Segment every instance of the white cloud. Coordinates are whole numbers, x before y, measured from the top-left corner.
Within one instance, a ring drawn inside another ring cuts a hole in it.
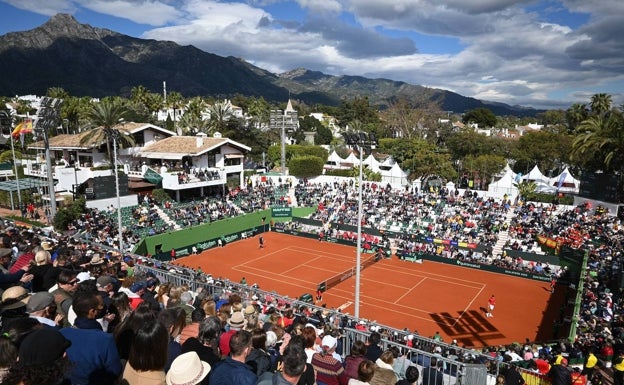
[[[58,12],[75,13],[77,6],[157,27],[145,32],[142,37],[194,45],[203,50],[223,56],[241,57],[258,66],[274,72],[281,72],[301,67],[336,75],[357,75],[386,78],[452,90],[460,94],[514,104],[545,105],[550,93],[559,90],[558,96],[567,95],[567,102],[587,101],[584,92],[572,92],[579,89],[608,91],[611,84],[621,84],[624,71],[624,0],[553,0],[548,3],[553,14],[582,13],[589,15],[589,21],[579,27],[571,27],[544,12],[538,13],[538,0],[213,0],[47,0],[3,0],[17,7],[51,15]],[[418,52],[424,41],[431,36],[451,39],[458,42],[453,53],[436,53]],[[269,9],[279,12],[281,6],[294,10],[295,2],[303,11],[291,17],[280,13],[270,14]],[[531,13],[524,9],[531,5]],[[383,31],[394,31],[390,36]]]
[[[130,20],[136,23],[157,26],[164,25],[171,22],[174,22],[184,15],[173,6],[160,1],[133,1],[117,0],[113,1],[105,0],[83,0],[82,6],[93,11],[111,15]]]
[[[71,13],[75,12],[76,8],[71,0],[47,0],[43,2],[39,0],[2,0],[6,3],[11,5],[16,8],[48,16],[52,16],[58,13]]]

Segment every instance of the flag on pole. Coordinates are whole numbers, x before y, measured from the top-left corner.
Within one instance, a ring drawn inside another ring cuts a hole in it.
[[[26,119],[26,120],[22,122],[22,127],[20,131],[20,135],[31,134],[33,133],[33,123],[32,119]]]
[[[12,132],[12,137],[17,138],[15,137],[19,136],[23,126],[24,122],[22,122],[18,124]]]

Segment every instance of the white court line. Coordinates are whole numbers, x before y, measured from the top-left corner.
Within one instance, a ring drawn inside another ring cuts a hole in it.
[[[482,288],[479,291],[473,298],[466,307],[459,315],[455,321],[452,325],[453,328],[459,321],[460,321],[463,316],[468,310],[472,305],[474,302],[482,292],[485,289],[486,285],[484,284]]]
[[[396,304],[406,296],[413,290],[428,278],[425,278],[427,277],[421,279],[421,280],[411,288],[404,293],[406,294],[404,294],[395,300],[393,303]]]
[[[442,280],[447,280],[449,279],[471,283],[473,283],[480,286],[484,283],[481,282],[473,281],[441,274],[426,272],[421,272],[418,270],[398,270],[399,272],[409,274],[410,276],[414,272],[418,272],[417,277],[418,275],[433,276],[442,277]],[[395,269],[381,265],[378,263],[373,266],[376,269],[392,271],[393,272],[397,272],[397,269]]]

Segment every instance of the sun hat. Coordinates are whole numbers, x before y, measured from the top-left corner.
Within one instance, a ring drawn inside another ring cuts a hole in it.
[[[249,305],[245,308],[244,313],[244,315],[252,315],[256,313],[256,310],[254,306],[253,305]]]
[[[169,370],[166,375],[166,385],[193,385],[200,384],[203,379],[207,376],[211,369],[211,367],[207,362],[201,361],[198,355],[195,351],[189,351],[191,352],[184,353],[175,358]]]
[[[71,342],[64,337],[60,332],[53,328],[46,327],[36,330],[27,335],[22,342],[20,346],[18,355],[19,359],[18,364],[25,367],[34,366],[42,366],[51,364],[62,357],[67,348],[71,347]]]
[[[54,297],[51,293],[43,291],[45,292],[39,292],[32,294],[26,306],[26,312],[31,313],[43,310],[50,305],[54,304]]]
[[[101,258],[100,254],[94,254],[90,261],[90,264],[93,265],[99,265],[104,263],[105,261]]]
[[[0,258],[7,256],[8,256],[12,255],[13,251],[12,249],[8,248],[0,248]]]
[[[30,297],[29,292],[24,288],[20,286],[14,286],[5,290],[2,294],[2,310],[9,310],[18,308],[24,306],[26,306],[29,301]]]
[[[241,312],[234,312],[231,316],[227,321],[227,323],[230,327],[235,328],[241,328],[241,329],[245,327],[247,323],[247,321],[244,317],[243,313]]]

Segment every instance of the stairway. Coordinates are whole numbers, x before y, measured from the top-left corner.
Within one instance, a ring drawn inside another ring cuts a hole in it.
[[[158,205],[154,205],[154,207],[159,216],[165,221],[166,224],[170,226],[177,230],[181,229],[181,226],[176,222],[169,217]]]
[[[509,239],[509,234],[508,230],[501,230],[498,234],[498,239],[496,243],[493,248],[492,253],[494,259],[500,259],[503,253],[503,249],[505,245]],[[510,206],[504,218],[503,223],[509,224],[511,220],[515,215],[513,206]]]

